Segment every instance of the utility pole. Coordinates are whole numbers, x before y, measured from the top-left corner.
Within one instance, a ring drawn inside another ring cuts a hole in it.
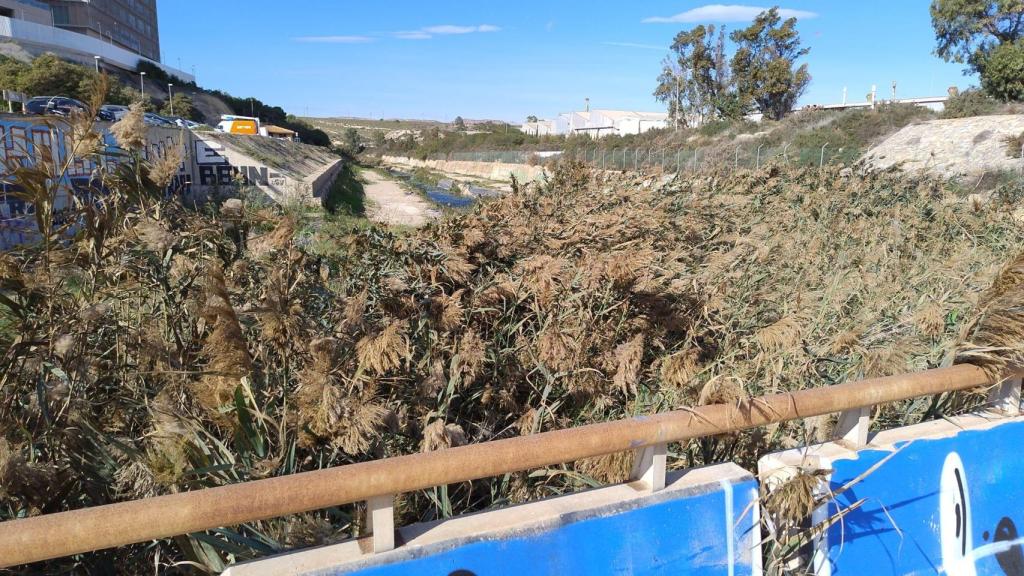
[[[842,96],[842,103],[844,107],[846,106],[847,102],[847,93],[848,91],[846,86],[843,87]]]
[[[895,104],[896,98],[896,93],[897,83],[894,79],[891,84],[892,96],[892,100]]]
[[[147,73],[145,71],[141,71],[143,72],[140,72],[140,91],[143,98],[143,100],[145,95],[144,80]]]
[[[590,99],[591,98],[587,97],[585,99],[585,109],[589,114],[590,108]]]

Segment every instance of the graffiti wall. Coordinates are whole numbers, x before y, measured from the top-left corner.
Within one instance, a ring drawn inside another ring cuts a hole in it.
[[[201,134],[182,129],[150,127],[147,132],[147,143],[141,154],[144,160],[154,161],[165,156],[174,147],[180,148],[182,160],[178,172],[164,193],[200,203],[211,194],[233,194],[243,186],[259,190],[272,200],[282,202],[290,198],[308,202],[320,197],[331,184],[342,163],[339,159],[321,151],[313,152],[296,143],[275,144],[296,149],[288,152],[301,159],[314,153],[316,161],[304,163],[298,170],[274,169],[270,158],[261,162],[219,141],[215,134]],[[2,115],[0,119],[0,249],[35,241],[38,237],[33,209],[11,171],[13,166],[31,166],[45,160],[64,167],[67,154],[64,132],[65,126],[59,118],[50,118]],[[91,158],[73,158],[65,170],[51,170],[60,174],[57,190],[55,225],[63,224],[62,213],[73,197],[81,198],[103,193],[99,168],[113,169],[124,155],[108,131],[109,125],[99,124],[107,154]]]
[[[629,485],[619,485],[458,518],[432,524],[408,526],[400,532],[406,544],[393,551],[375,555],[363,554],[355,541],[229,568],[226,574],[237,576],[296,574],[383,576],[400,575],[481,576],[537,574],[550,575],[607,575],[614,574],[738,576],[753,574],[758,563],[754,505],[758,493],[755,479],[731,463],[672,475],[665,490],[646,494]]]
[[[829,515],[851,508],[841,524],[833,525],[819,549],[826,558],[820,562],[819,574],[859,574],[890,575],[944,573],[953,576],[997,575],[1024,575],[1024,459],[1000,456],[1014,455],[1024,437],[1024,420],[980,421],[970,419],[951,422],[943,421],[888,432],[876,443],[878,447],[832,461],[831,490],[852,485],[830,504]]]
[[[41,166],[57,180],[54,222],[55,226],[66,224],[67,210],[73,197],[83,200],[104,192],[99,168],[113,170],[124,156],[105,125],[98,125],[105,149],[103,155],[68,159],[68,145],[64,133],[66,126],[59,118],[44,119],[12,116],[0,118],[0,249],[35,241],[38,237],[33,205],[13,173],[19,167]],[[167,129],[150,129],[146,146],[140,153],[145,160],[153,160],[162,157],[173,147],[181,147],[184,152],[184,137],[180,131]],[[183,160],[178,174],[166,191],[167,194],[192,194],[192,188],[188,162]]]

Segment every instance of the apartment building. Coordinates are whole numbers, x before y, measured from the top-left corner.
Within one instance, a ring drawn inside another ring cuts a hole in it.
[[[152,60],[159,62],[161,58],[157,14],[156,0],[39,0],[49,5],[52,16],[52,25],[61,28],[103,40],[116,45]]]

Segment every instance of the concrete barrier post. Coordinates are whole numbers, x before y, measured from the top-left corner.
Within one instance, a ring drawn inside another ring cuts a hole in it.
[[[1000,414],[1008,416],[1017,416],[1021,414],[1021,401],[1022,381],[1020,377],[1012,377],[1002,381],[992,388],[989,392],[988,399],[992,410]]]
[[[845,441],[855,447],[860,447],[865,446],[868,442],[868,436],[870,425],[870,421],[871,407],[865,407],[842,412],[840,414],[834,430],[833,437],[837,440]]]
[[[372,547],[375,554],[395,549],[394,500],[394,495],[372,497],[366,501],[367,526],[372,536]]]
[[[634,463],[630,477],[632,481],[640,482],[646,491],[655,492],[661,490],[665,487],[667,462],[667,444],[657,444],[635,451]]]

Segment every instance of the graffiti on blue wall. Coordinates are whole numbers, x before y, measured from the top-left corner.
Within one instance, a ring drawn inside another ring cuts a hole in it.
[[[124,156],[111,134],[105,131],[101,133],[104,149],[100,155],[74,159],[67,163],[67,146],[64,135],[64,127],[59,120],[37,121],[2,117],[0,121],[0,249],[34,241],[37,235],[33,206],[25,199],[11,170],[17,167],[27,167],[46,161],[67,169],[61,171],[55,198],[55,226],[66,223],[65,211],[73,195],[80,200],[87,201],[104,191],[99,174],[101,169],[114,170]],[[153,160],[162,157],[173,147],[182,145],[179,137],[166,132],[151,135],[141,153],[142,159]],[[186,195],[191,193],[192,182],[184,161],[165,194]]]
[[[876,576],[944,573],[953,576],[1024,575],[1024,480],[1024,460],[1014,457],[1024,437],[1024,421],[1008,421],[986,430],[966,430],[945,438],[916,440],[896,446],[896,452],[885,450],[861,450],[856,459],[833,462],[832,489],[854,482],[830,507],[830,515],[865,500],[828,531],[824,545],[827,557],[818,573],[838,576],[872,574]]]
[[[659,575],[689,574],[739,576],[753,573],[755,561],[752,553],[758,543],[752,510],[757,494],[756,480],[748,477],[739,481],[728,480],[699,486],[697,490],[680,491],[666,499],[654,498],[637,508],[612,510],[595,516],[569,517],[556,526],[527,527],[499,538],[493,536],[441,546],[436,550],[420,550],[374,565],[340,566],[323,574],[357,574],[361,576],[434,575],[489,576],[503,575],[632,574]]]

